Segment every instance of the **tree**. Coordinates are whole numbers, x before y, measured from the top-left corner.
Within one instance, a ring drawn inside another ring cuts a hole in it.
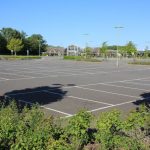
[[[31,36],[27,38],[28,45],[31,53],[35,55],[38,54],[39,54],[39,47],[40,45],[40,50],[44,52],[45,50],[46,52],[46,49],[47,45],[45,40],[44,40],[42,35],[38,34],[35,34],[31,35]]]
[[[106,47],[109,49],[110,50],[117,50],[117,45],[111,45]]]
[[[21,34],[18,30],[11,28],[2,28],[1,32],[3,37],[5,38],[8,43],[12,38],[21,39],[22,39],[22,35]]]
[[[150,57],[150,51],[148,46],[147,45],[144,51],[144,57],[147,57],[145,58]]]
[[[0,53],[5,53],[7,48],[6,49],[7,43],[7,42],[4,37],[0,34]]]
[[[85,50],[86,57],[90,57],[91,55],[92,48],[90,47],[86,47]]]
[[[17,51],[18,52],[22,49],[24,45],[23,46],[22,40],[18,39],[12,38],[8,44],[7,47],[9,50],[13,50],[15,52],[15,56]]]
[[[126,46],[118,46],[119,53],[123,56],[126,56],[127,52],[126,51]]]
[[[100,49],[100,53],[103,54],[103,57],[106,57],[107,50],[108,50],[107,46],[107,42],[106,41],[102,43],[102,47]]]
[[[131,41],[129,41],[125,46],[126,51],[129,55],[133,55],[134,56],[136,54],[137,50],[135,44]]]

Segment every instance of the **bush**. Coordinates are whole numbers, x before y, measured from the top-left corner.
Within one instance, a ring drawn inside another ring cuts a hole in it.
[[[96,134],[96,140],[101,143],[101,148],[104,149],[112,149],[117,148],[118,144],[119,142],[120,144],[121,139],[120,139],[122,135],[121,136],[122,132],[121,134],[122,128],[122,123],[120,117],[120,112],[116,110],[112,110],[114,111],[102,113],[98,121],[97,122],[97,126],[98,132]]]
[[[121,113],[117,110],[113,110],[109,112],[102,113],[97,121],[97,124],[95,130],[92,130],[91,125],[91,121],[93,120],[93,116],[85,110],[79,111],[76,115],[69,119],[67,125],[63,126],[57,123],[51,115],[48,119],[45,117],[43,112],[39,108],[37,105],[33,106],[30,109],[24,106],[23,110],[18,109],[17,105],[14,101],[10,104],[6,103],[0,104],[0,150],[16,150],[20,149],[27,150],[64,150],[78,150],[87,149],[89,145],[89,147],[96,147],[101,150],[150,150],[150,111],[149,107],[143,106],[133,111],[123,120],[121,117]],[[91,132],[88,131],[91,129]]]
[[[98,131],[96,134],[96,139],[101,145],[101,149],[108,149],[112,150],[115,149],[123,149],[128,150],[132,149],[133,150],[139,150],[146,149],[146,146],[149,147],[147,146],[149,145],[144,145],[143,139],[147,136],[144,131],[144,130],[147,131],[147,129],[145,125],[148,120],[150,116],[150,114],[147,108],[143,106],[138,109],[130,113],[126,120],[122,120],[120,114],[121,113],[117,110],[115,110],[108,112],[102,113],[98,121],[97,122],[97,127]]]
[[[91,121],[92,117],[92,115],[84,110],[79,111],[75,116],[73,116],[69,121],[69,123],[66,129],[67,135],[68,133],[69,141],[74,144],[76,148],[79,148],[88,143],[89,139],[88,129],[90,126]]]
[[[23,113],[18,113],[17,108],[15,103],[13,102],[8,106],[0,110],[0,149],[12,149],[16,150],[21,149],[46,149],[47,144],[48,140],[52,136],[51,132],[53,127],[53,123],[52,118],[46,119],[44,118],[44,114],[41,112],[37,106],[33,106],[31,110],[25,107],[22,112]]]

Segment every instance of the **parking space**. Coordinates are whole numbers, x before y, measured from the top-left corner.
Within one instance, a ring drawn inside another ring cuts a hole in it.
[[[99,63],[91,63],[81,62],[65,61],[61,59],[55,58],[48,58],[40,60],[20,61],[9,62],[11,61],[0,62],[0,95],[9,97],[17,100],[25,104],[34,105],[32,104],[38,103],[43,110],[48,114],[50,114],[61,117],[69,117],[77,113],[80,109],[84,108],[91,112],[97,114],[104,111],[114,108],[118,108],[122,109],[126,107],[130,109],[139,105],[135,102],[140,102],[149,101],[150,97],[150,68],[147,66],[137,66],[129,65],[123,62],[118,69],[115,65],[115,61],[110,61]],[[123,110],[126,111],[127,109]]]

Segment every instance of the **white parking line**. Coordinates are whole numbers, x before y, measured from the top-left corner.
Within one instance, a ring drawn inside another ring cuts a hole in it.
[[[102,102],[94,100],[82,98],[73,96],[66,96],[64,97],[68,97],[81,100],[85,101],[89,101],[90,102],[103,104],[113,106],[113,104]],[[46,92],[58,95],[63,96],[63,94],[58,93],[46,90],[43,90]]]
[[[12,94],[8,94],[8,96],[14,96],[12,95],[16,96],[14,95],[20,95],[29,94],[42,92],[51,93],[57,95],[63,96],[65,95],[64,94],[58,93],[52,91],[46,90],[41,90],[37,91],[25,92],[16,93]],[[113,106],[113,104],[102,102],[94,100],[82,98],[69,95],[70,96],[65,96],[66,97],[77,99],[81,100],[82,101],[87,101],[95,103],[103,104],[106,105]]]
[[[31,79],[35,78],[36,80],[36,78],[39,79],[50,77],[58,77],[58,76],[62,77],[73,76],[77,75],[82,76],[86,75],[86,73],[84,74],[85,73],[81,74],[76,74],[72,73],[74,74],[60,75],[54,75],[44,74],[45,76],[36,77],[26,78],[20,78],[17,80],[30,79]],[[119,71],[115,71],[107,72],[101,71],[97,74],[104,74],[115,73]],[[131,81],[136,80],[141,80],[139,79],[134,79],[130,80],[118,81],[119,82]],[[16,80],[18,79],[7,79],[4,81],[12,80]],[[135,71],[137,70],[127,70],[130,71]],[[90,75],[96,74],[98,73],[93,73]],[[148,70],[146,69],[140,69],[141,70]],[[143,79],[148,79],[146,78],[140,78]],[[116,81],[115,82],[111,82],[111,83],[115,83]],[[84,70],[84,69],[85,68],[81,69]],[[24,69],[26,68],[21,68]],[[138,70],[137,71],[139,71],[139,68]],[[53,70],[52,72],[54,72]],[[87,75],[89,75],[88,73]],[[148,78],[150,78],[149,76]],[[98,82],[97,84],[99,84]],[[91,85],[93,85],[92,83]]]
[[[80,86],[84,86],[82,87],[87,86],[94,85],[105,84],[109,84],[121,82],[126,83],[124,82],[130,81],[134,81],[138,80],[149,79],[150,77],[147,77],[143,78],[139,78],[127,80],[122,80],[109,82],[101,82],[97,83],[85,84],[77,85]],[[77,86],[65,86],[67,87],[63,87],[66,88],[73,88]]]
[[[108,105],[113,106],[113,104],[102,102],[89,99],[82,98],[73,96],[68,96],[68,97],[81,100],[88,101],[92,102],[97,103]]]
[[[141,83],[129,82],[131,81],[128,82],[127,80],[126,82],[123,83],[128,83],[138,85],[145,85],[150,86],[150,84],[142,83]]]
[[[33,77],[31,76],[23,75],[12,73],[8,73],[0,72],[0,74],[4,74],[8,75],[6,74],[11,75],[19,76],[28,77]]]
[[[131,101],[124,102],[122,103],[116,104],[112,106],[101,107],[97,109],[94,109],[87,112],[94,112],[105,109],[114,107],[123,105],[135,102],[138,100],[133,100]],[[141,99],[141,101],[144,100],[142,101],[149,99],[150,99],[150,97],[146,97],[148,98]]]
[[[37,91],[33,91],[29,92],[19,93],[9,94],[10,96],[13,95],[21,95],[34,93],[45,92],[54,94],[62,96],[64,96],[63,94],[50,91],[46,90],[41,90]],[[111,105],[112,107],[113,104],[102,102],[97,101],[93,100],[86,99],[78,97],[72,96],[66,96],[64,97],[68,97],[82,100],[87,101],[94,102],[95,103],[99,103],[107,105]]]
[[[59,113],[66,115],[69,117],[70,116],[72,116],[72,114],[67,113],[54,109],[47,107],[43,106],[39,106],[42,108],[46,108],[45,109],[53,111]]]
[[[10,79],[6,78],[0,77],[0,79],[3,79],[1,80],[0,81],[5,81]]]
[[[78,88],[87,90],[99,92],[106,93],[114,95],[116,95],[128,97],[136,98],[140,98],[140,97],[128,95],[127,94],[123,94],[112,92],[105,91],[103,90],[99,90],[88,88],[77,86],[75,87]]]
[[[134,88],[126,86],[123,86],[111,84],[107,83],[109,84],[105,83],[100,83],[100,84],[108,86],[117,87],[119,87],[129,89],[133,89],[142,91],[146,91],[150,92],[150,90],[138,88]]]
[[[49,110],[63,114],[68,116],[68,117],[73,115],[68,113],[67,113],[54,109],[47,107],[43,105],[42,105],[38,107],[44,108],[48,110]],[[27,101],[21,100],[17,100],[19,101],[27,104],[34,105],[36,103],[32,103]],[[6,99],[6,97],[10,98],[11,98],[11,97],[7,95],[8,96],[5,96]],[[13,94],[12,93],[12,95],[13,95]]]

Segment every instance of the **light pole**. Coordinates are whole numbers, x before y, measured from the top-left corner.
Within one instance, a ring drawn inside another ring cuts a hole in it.
[[[88,47],[88,44],[87,39],[88,41],[87,37],[90,35],[87,33],[83,34],[82,35],[86,37],[85,40],[86,38],[85,46],[85,48]]]
[[[41,49],[41,43],[40,42],[42,41],[38,40],[39,42],[39,55],[40,57]]]
[[[119,67],[119,63],[118,52],[118,43],[117,45],[116,58],[116,63],[117,69]],[[113,28],[117,29],[121,29],[125,27],[120,26],[117,26]]]
[[[86,41],[85,44],[85,49],[84,53],[86,53],[86,49],[88,46],[88,41],[87,43],[88,39],[87,37],[90,35],[87,33],[83,34],[82,35],[86,37],[85,40]]]

